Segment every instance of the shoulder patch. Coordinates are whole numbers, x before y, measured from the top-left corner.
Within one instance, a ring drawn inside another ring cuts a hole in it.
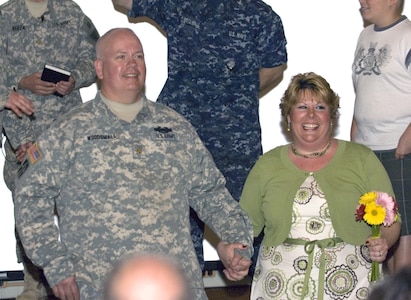
[[[37,142],[35,142],[27,151],[27,155],[29,160],[32,165],[34,164],[42,158],[42,153]]]

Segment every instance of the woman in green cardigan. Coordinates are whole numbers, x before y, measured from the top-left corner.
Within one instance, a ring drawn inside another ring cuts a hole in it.
[[[246,181],[241,198],[240,204],[250,217],[253,223],[255,237],[264,229],[264,239],[261,246],[252,285],[251,299],[366,299],[370,285],[371,261],[382,263],[386,258],[388,250],[398,239],[401,223],[397,222],[388,227],[382,226],[380,238],[371,238],[371,227],[364,222],[356,221],[356,211],[361,195],[372,191],[385,192],[393,196],[392,186],[384,168],[371,150],[361,145],[339,140],[333,138],[333,129],[338,119],[339,97],[330,87],[325,79],[314,73],[306,73],[294,76],[281,101],[280,106],[292,143],[278,147],[262,155],[251,171]]]

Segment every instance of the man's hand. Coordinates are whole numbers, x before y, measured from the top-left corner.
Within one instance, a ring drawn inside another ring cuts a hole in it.
[[[26,90],[30,90],[32,93],[44,96],[53,94],[56,90],[56,84],[49,82],[41,80],[41,72],[36,72],[32,74],[21,78],[18,87],[20,89]]]
[[[69,81],[61,81],[56,84],[56,91],[60,93],[62,95],[66,95],[70,94],[73,90],[75,85],[75,81],[73,77],[71,75],[69,78]]]
[[[240,243],[235,243],[229,244],[223,241],[220,241],[217,246],[217,251],[221,261],[226,269],[223,271],[227,279],[234,281],[242,280],[248,273],[250,267],[252,263],[252,261],[246,258],[245,258],[235,251],[235,249],[243,250],[247,247]]]
[[[11,109],[17,116],[22,117],[23,113],[27,115],[32,115],[34,112],[34,108],[32,102],[23,95],[17,92],[13,91],[14,92],[11,92],[5,104],[5,108]]]
[[[80,300],[80,294],[78,286],[75,280],[75,276],[73,275],[63,280],[62,280],[53,287],[52,290],[55,296],[61,300]]]
[[[16,152],[16,157],[19,162],[23,162],[24,159],[26,155],[27,151],[33,144],[33,142],[27,142],[27,143],[20,145]]]

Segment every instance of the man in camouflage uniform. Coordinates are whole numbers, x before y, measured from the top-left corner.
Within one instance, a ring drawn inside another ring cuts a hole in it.
[[[259,93],[263,94],[276,85],[282,78],[284,68],[287,61],[286,41],[280,17],[266,4],[260,0],[172,0],[168,1],[156,0],[113,0],[114,3],[127,9],[130,17],[146,16],[157,22],[167,35],[168,47],[168,79],[157,101],[167,105],[183,115],[191,122],[213,157],[216,164],[227,180],[227,187],[235,199],[239,201],[243,185],[251,168],[262,153],[261,134],[259,119]],[[193,212],[192,217],[192,235],[200,263],[204,266],[202,243],[204,226]]]
[[[79,89],[95,82],[95,73],[93,63],[95,58],[94,47],[99,34],[93,24],[76,3],[70,0],[12,0],[0,6],[0,64],[5,77],[0,83],[0,99],[18,103],[28,101],[32,103],[34,113],[30,116],[24,115],[20,119],[10,110],[3,110],[3,124],[6,137],[5,147],[6,155],[4,171],[4,178],[7,186],[13,192],[16,175],[20,164],[19,160],[29,145],[60,116],[82,103]],[[42,277],[41,271],[34,267],[24,256],[21,248],[18,252],[19,261],[23,260],[25,276],[25,290],[18,300],[29,299],[37,299],[44,295],[44,290],[40,287],[37,279]],[[45,64],[51,64],[72,72],[69,81],[62,81],[56,84],[40,80],[41,73]],[[62,97],[53,94],[58,91]],[[31,275],[35,278],[34,283],[31,279]]]
[[[166,106],[147,100],[143,93],[146,73],[143,50],[140,41],[130,29],[116,29],[105,34],[97,44],[96,74],[101,81],[101,91],[94,100],[86,103],[67,114],[44,133],[28,151],[27,159],[22,166],[22,176],[17,182],[15,205],[15,213],[17,228],[29,257],[37,264],[43,267],[46,277],[56,296],[62,299],[73,299],[65,296],[68,291],[79,290],[82,299],[99,299],[104,278],[117,259],[130,252],[158,253],[176,258],[184,269],[197,300],[207,299],[203,286],[202,274],[196,256],[190,234],[189,206],[193,207],[205,223],[209,225],[221,239],[216,248],[226,268],[225,274],[228,279],[239,280],[245,277],[251,264],[252,246],[252,227],[247,217],[225,187],[225,181],[191,124],[180,115]],[[53,215],[54,206],[59,214],[59,232],[54,223]]]

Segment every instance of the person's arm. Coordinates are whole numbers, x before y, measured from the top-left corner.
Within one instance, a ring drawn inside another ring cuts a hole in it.
[[[261,233],[265,225],[265,218],[261,209],[262,190],[260,190],[260,186],[262,171],[260,167],[261,164],[257,160],[257,163],[253,166],[248,175],[244,184],[242,192],[239,203],[241,207],[247,214],[251,221],[253,225],[253,231],[254,237],[258,237]]]
[[[55,223],[55,207],[59,197],[61,189],[68,171],[70,142],[65,138],[61,130],[51,130],[39,137],[38,141],[28,151],[27,158],[22,164],[16,183],[14,201],[16,226],[27,256],[37,265],[43,268],[50,286],[53,287],[63,280],[77,273],[81,259],[69,253],[64,243],[60,242],[60,232]]]
[[[89,18],[79,9],[78,14],[78,20],[81,24],[78,34],[81,42],[75,50],[76,60],[73,68],[69,70],[71,73],[70,81],[66,83],[60,82],[61,88],[74,89],[76,90],[90,85],[94,83],[96,79],[94,64],[95,58],[96,60],[95,47],[96,43],[99,37],[99,34],[95,26]]]
[[[260,88],[259,90],[260,98],[266,94],[270,91],[281,82],[283,78],[284,70],[286,69],[286,65],[281,65],[276,67],[270,68],[262,68],[259,70],[259,74]]]
[[[355,138],[357,130],[357,127],[355,119],[353,117],[352,122],[350,133],[350,140],[354,142],[355,142]]]
[[[128,10],[131,10],[132,8],[132,0],[113,0],[113,2],[114,4],[124,8]]]
[[[280,16],[271,9],[261,10],[260,9],[258,21],[255,25],[256,31],[256,43],[255,54],[258,59],[259,65],[259,79],[260,83],[259,88],[259,97],[262,97],[281,82],[283,78],[283,73],[287,66],[287,60],[286,39],[282,22]]]
[[[237,201],[234,200],[228,191],[225,186],[225,179],[217,168],[210,154],[194,131],[195,139],[191,141],[195,148],[193,149],[190,169],[192,173],[191,180],[190,201],[190,205],[197,213],[200,219],[209,226],[210,229],[216,233],[224,245],[228,245],[228,253],[224,251],[220,252],[223,261],[228,262],[233,256],[235,250],[231,247],[238,248],[235,252],[245,260],[250,260],[253,253],[253,239],[252,226],[247,215],[240,207]],[[229,263],[225,267],[235,267]]]
[[[398,159],[402,159],[403,158],[407,155],[411,153],[411,124],[408,125],[408,126],[401,136],[395,153],[395,157]]]
[[[4,131],[8,141],[14,150],[17,151],[24,144],[34,141],[36,137],[33,131],[31,121],[29,116],[23,115],[22,117],[18,117],[13,111],[6,109],[3,114],[3,125]]]
[[[397,241],[400,235],[401,227],[401,223],[399,222],[397,222],[392,225],[388,227],[384,226],[381,227],[381,238],[386,240],[388,248],[391,248]]]
[[[0,110],[3,110],[4,108],[12,110],[17,116],[22,117],[23,114],[30,115],[34,113],[34,108],[30,100],[24,96],[14,91],[15,87],[11,87],[7,85],[8,68],[9,70],[10,66],[8,65],[7,52],[7,39],[4,33],[1,33],[0,36]]]

